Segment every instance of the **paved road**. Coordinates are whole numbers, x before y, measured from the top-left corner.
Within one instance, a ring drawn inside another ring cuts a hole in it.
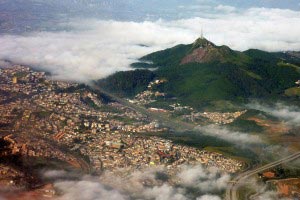
[[[289,162],[294,160],[300,157],[300,152],[298,152],[291,155],[276,161],[263,166],[252,170],[250,170],[240,174],[231,181],[228,186],[226,192],[225,200],[237,200],[239,199],[237,193],[238,189],[242,184],[242,183],[246,182],[248,178],[260,172],[262,172],[273,167],[275,167],[281,164]]]
[[[167,115],[163,113],[156,113],[148,111],[146,108],[133,104],[124,99],[118,97],[102,89],[95,85],[94,84],[93,88],[106,95],[110,97],[114,100],[132,109],[145,115],[154,120],[157,120],[164,125],[170,128],[179,132],[180,132],[188,130],[195,130],[196,126],[196,125],[189,123],[183,122],[178,120],[172,119]],[[279,165],[296,159],[300,157],[300,152],[297,152],[297,153],[269,164],[243,173],[234,178],[229,184],[226,191],[226,195],[225,199],[228,200],[238,200],[237,191],[243,182],[245,182],[247,178],[258,173],[268,169]]]

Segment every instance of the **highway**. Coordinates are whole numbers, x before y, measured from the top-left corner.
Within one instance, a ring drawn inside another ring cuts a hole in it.
[[[298,152],[291,155],[276,161],[263,166],[255,169],[244,172],[235,177],[229,184],[227,188],[226,193],[225,200],[237,200],[239,199],[237,194],[238,190],[238,189],[243,183],[247,181],[247,178],[251,177],[251,176],[264,171],[271,168],[278,166],[278,165],[292,161],[300,157],[300,152]]]
[[[196,125],[189,123],[183,122],[178,120],[172,119],[167,115],[163,113],[159,113],[151,112],[145,108],[131,103],[128,101],[110,93],[102,89],[95,85],[92,87],[101,93],[102,93],[108,96],[114,100],[132,109],[145,115],[154,120],[158,120],[161,124],[174,130],[179,132],[183,132],[189,130],[195,131]],[[279,165],[285,163],[289,162],[296,159],[300,157],[300,151],[289,156],[276,161],[255,169],[244,172],[235,177],[232,181],[227,184],[229,184],[227,188],[225,196],[225,200],[238,200],[237,192],[239,187],[251,176],[268,169]]]

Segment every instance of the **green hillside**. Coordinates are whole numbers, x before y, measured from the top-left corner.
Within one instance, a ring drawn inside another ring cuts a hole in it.
[[[122,96],[134,96],[134,95],[147,89],[148,83],[155,77],[154,73],[148,70],[144,70],[139,69],[132,71],[118,72],[104,79],[97,81],[97,84],[109,91],[113,91],[112,92]]]
[[[236,102],[241,102],[249,98],[269,98],[283,96],[288,88],[295,88],[295,81],[300,79],[300,55],[294,52],[279,53],[271,53],[259,50],[252,49],[244,52],[235,51],[226,46],[217,46],[204,38],[200,38],[190,45],[179,45],[165,50],[152,53],[141,58],[139,63],[134,63],[133,67],[154,68],[158,69],[150,73],[154,74],[145,78],[132,76],[132,72],[123,72],[122,76],[118,73],[110,77],[104,81],[110,90],[125,95],[133,95],[145,87],[147,81],[154,78],[165,78],[167,81],[161,90],[172,96],[176,97],[182,102],[188,105],[199,107],[211,102],[225,100]],[[121,83],[133,87],[129,90],[120,85]],[[140,75],[140,70],[135,73]],[[143,78],[143,81],[137,81]]]

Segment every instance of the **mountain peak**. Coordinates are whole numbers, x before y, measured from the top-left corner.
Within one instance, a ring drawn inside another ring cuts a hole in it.
[[[182,59],[180,64],[196,63],[200,63],[209,62],[215,60],[222,60],[223,56],[223,52],[220,51],[220,48],[215,45],[215,44],[203,37],[199,37],[192,45],[192,48],[190,52]]]
[[[215,47],[216,45],[210,41],[203,37],[201,37],[197,39],[193,44],[193,49],[202,48],[208,47],[212,46],[210,47]]]

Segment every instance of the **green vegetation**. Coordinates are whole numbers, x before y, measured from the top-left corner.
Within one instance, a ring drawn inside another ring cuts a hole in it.
[[[244,108],[240,108],[239,104],[235,103],[231,102],[233,101],[223,100],[216,100],[218,101],[213,101],[209,102],[209,103],[205,108],[205,109],[213,111],[222,112],[235,112]]]
[[[260,133],[264,131],[264,128],[260,126],[254,121],[247,120],[240,118],[239,118],[234,121],[234,122],[227,125],[229,127],[233,130],[239,131],[241,132],[245,132]]]
[[[211,136],[204,135],[199,133],[192,132],[176,133],[178,132],[170,134],[168,133],[152,133],[142,134],[146,137],[155,136],[157,136],[171,140],[176,144],[180,144],[190,146],[197,148],[215,152],[219,152],[227,156],[247,162],[248,164],[252,164],[256,162],[257,160],[257,155],[249,149],[246,149],[240,148],[233,144],[224,140]]]
[[[293,96],[300,97],[300,87],[291,87],[293,88],[286,89],[284,93],[285,93],[286,96],[293,97]]]
[[[78,92],[87,91],[89,90],[89,86],[88,86],[84,84],[80,84],[76,86],[72,86],[64,89],[60,88],[56,89],[56,91],[54,92],[59,93],[71,93]]]
[[[107,79],[100,80],[96,83],[98,84],[102,87],[103,87],[107,90],[118,94],[124,96],[132,96],[147,89],[148,83],[153,80],[154,76],[155,76],[154,73],[148,70],[144,70],[136,69],[138,70],[123,72],[118,72],[106,78]]]
[[[98,107],[98,111],[105,112],[118,113],[122,113],[122,111],[121,110],[111,106],[103,105],[105,106],[101,106],[99,109]]]
[[[262,111],[252,110],[251,109],[231,123],[226,125],[229,129],[238,131],[242,132],[253,133],[260,133],[264,131],[264,127],[258,125],[255,121],[247,119],[251,117],[262,116]],[[277,120],[276,119],[268,117],[270,119],[272,119]]]
[[[102,93],[101,94],[98,90],[94,90],[92,87],[85,84],[79,84],[76,86],[72,86],[64,89],[58,88],[54,91],[57,93],[72,93],[77,92],[82,94],[83,93],[88,91],[89,92],[96,93],[99,100],[104,103],[107,103],[112,101],[111,98]]]
[[[89,97],[84,97],[86,98],[81,98],[81,101],[86,104],[90,107],[95,109],[99,109],[99,106],[96,105],[93,100]]]
[[[159,67],[161,68],[167,66],[176,65],[181,62],[181,61],[184,57],[187,54],[191,51],[192,47],[192,45],[177,45],[177,46],[165,50],[152,53],[141,58],[141,62],[145,62],[146,61],[151,62],[154,64],[151,66]]]
[[[31,113],[35,115],[39,118],[46,118],[50,116],[51,114],[51,112],[49,111],[41,111],[37,112]]]
[[[147,107],[153,107],[169,109],[169,104],[178,102],[184,105],[188,105],[198,110],[226,112],[233,112],[241,109],[241,105],[247,103],[248,99],[264,99],[265,102],[274,102],[274,99],[294,101],[300,105],[296,98],[289,97],[300,97],[300,88],[295,88],[295,81],[300,80],[300,56],[294,52],[279,52],[271,53],[255,49],[251,49],[243,52],[235,51],[226,46],[217,46],[201,37],[192,44],[186,45],[179,45],[165,50],[152,53],[141,58],[139,62],[131,65],[135,68],[144,68],[132,71],[118,72],[105,79],[98,81],[97,84],[104,89],[125,97],[131,97],[147,89],[149,82],[158,79],[163,79],[167,81],[153,90],[165,93],[169,96],[164,99],[159,99],[155,102],[148,104]],[[261,146],[254,146],[252,150],[240,148],[229,142],[213,137],[191,132],[184,132],[186,133],[159,134],[159,136],[169,139],[179,144],[182,144],[212,151],[216,151],[235,158],[241,159],[249,163],[256,162],[257,156],[254,152],[257,147],[258,150]],[[264,127],[260,126],[254,121],[247,119],[252,116],[262,115],[269,119],[276,120],[277,119],[255,110],[250,110],[232,123],[224,126],[231,130],[256,134],[264,132]],[[150,68],[158,68],[151,72]],[[172,117],[178,117],[175,112]]]
[[[14,75],[18,78],[22,78],[28,75],[28,73],[26,72],[19,72]]]
[[[300,177],[300,170],[298,166],[297,168],[290,165],[286,165],[288,166],[282,166],[284,167],[283,170],[279,171],[280,172],[279,175],[280,176],[283,178],[289,178]],[[298,165],[296,164],[295,164],[296,166]]]
[[[294,64],[288,63],[286,63],[282,61],[281,60],[278,64],[278,66],[285,67],[292,67],[300,73],[300,67]]]
[[[237,193],[238,199],[240,200],[249,199],[250,196],[256,194],[257,192],[255,188],[249,183],[247,184],[246,184],[240,187]]]
[[[122,116],[112,116],[112,119],[118,120],[123,122],[123,123],[132,125],[133,124],[138,122],[136,119],[124,116],[120,117]]]
[[[146,68],[144,69],[150,68],[154,68],[156,67],[152,64],[143,62],[136,62],[138,63],[133,63],[132,62],[131,67],[136,68]]]
[[[179,45],[165,50],[152,53],[141,58],[141,62],[132,64],[137,67],[157,67],[158,69],[154,71],[144,70],[139,70],[124,72],[119,72],[97,83],[101,86],[124,96],[133,96],[146,89],[147,84],[154,78],[165,78],[167,81],[160,90],[173,97],[177,97],[178,101],[196,108],[213,107],[217,104],[219,110],[226,109],[229,104],[236,105],[240,103],[244,103],[248,98],[258,98],[271,99],[281,97],[285,92],[287,96],[298,95],[297,89],[285,90],[295,86],[295,81],[299,79],[300,75],[297,63],[300,63],[300,58],[286,53],[271,53],[253,49],[242,52],[234,51],[226,46],[217,46],[205,39],[198,39],[194,44],[184,45]],[[191,61],[184,64],[181,62],[186,56],[191,54],[197,48],[205,54],[202,62]]]
[[[64,121],[60,121],[60,125],[63,127],[67,126],[67,120],[62,120]]]
[[[243,70],[245,73],[246,71],[246,74],[253,78],[258,80],[262,80],[262,77],[261,76],[254,73],[255,72],[248,71],[244,69],[240,69]]]
[[[227,147],[217,147],[207,146],[209,147],[205,147],[204,149],[211,152],[215,152],[220,153],[224,155],[244,162],[250,164],[256,162],[253,160],[252,159],[256,157],[254,156],[253,152],[245,150],[242,150],[242,153],[241,150],[236,148],[236,147],[231,146]],[[247,157],[244,156],[248,154],[249,152],[251,155]]]

